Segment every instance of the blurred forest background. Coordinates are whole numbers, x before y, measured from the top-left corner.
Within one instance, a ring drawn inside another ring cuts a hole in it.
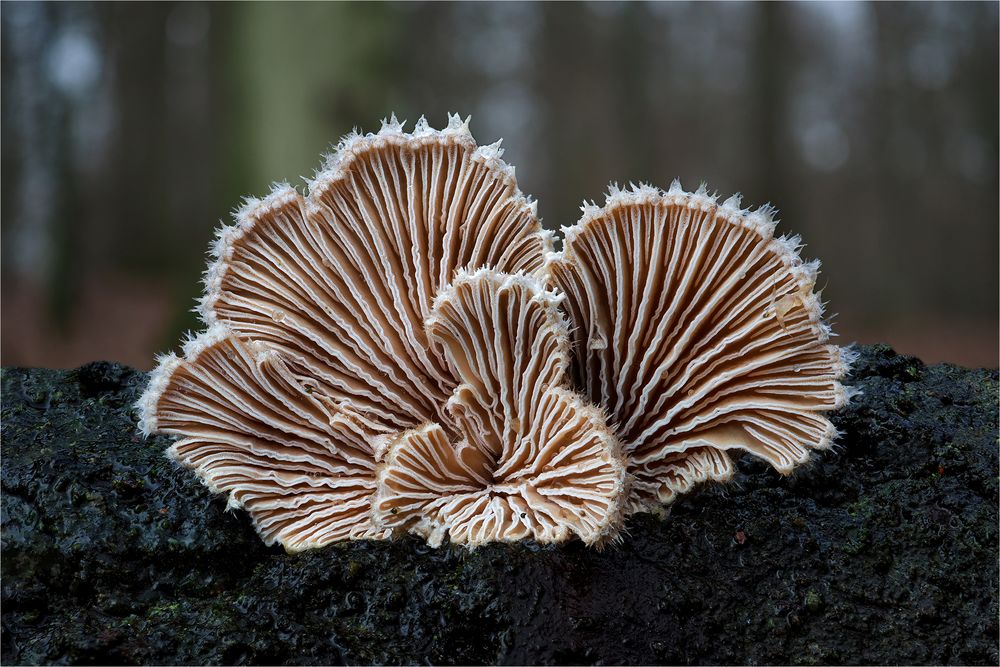
[[[391,110],[413,123],[422,113],[440,127],[448,110],[472,115],[472,130],[482,144],[502,137],[522,189],[538,198],[545,223],[553,228],[575,222],[582,198],[601,200],[609,181],[648,180],[665,187],[677,176],[690,190],[704,180],[723,195],[742,190],[746,205],[772,201],[781,211],[781,230],[802,233],[808,257],[819,257],[840,341],[885,342],[931,361],[998,365],[998,3],[761,3],[757,4],[294,3],[3,3],[2,7],[2,170],[2,364],[69,367],[97,359],[114,359],[148,370],[156,352],[175,348],[181,332],[199,325],[191,312],[212,231],[247,194],[265,194],[271,181],[311,175],[329,146],[354,126],[373,131]]]

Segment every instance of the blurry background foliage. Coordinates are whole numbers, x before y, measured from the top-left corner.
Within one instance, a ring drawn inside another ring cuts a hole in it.
[[[546,226],[573,224],[582,198],[601,200],[609,181],[647,180],[665,187],[676,176],[691,190],[704,180],[723,195],[742,190],[745,204],[773,203],[781,209],[782,230],[803,234],[807,256],[824,260],[823,286],[842,341],[883,341],[927,359],[996,366],[998,346],[998,3],[615,4],[427,3],[387,4],[11,3],[2,4],[2,364],[69,366],[104,357],[149,369],[155,352],[174,348],[182,330],[199,326],[191,313],[212,232],[246,194],[265,194],[271,181],[311,176],[325,150],[353,126],[372,131],[391,110],[413,123],[424,112],[436,127],[445,123],[447,110],[472,115],[472,130],[481,143],[502,138],[523,190],[537,197]]]

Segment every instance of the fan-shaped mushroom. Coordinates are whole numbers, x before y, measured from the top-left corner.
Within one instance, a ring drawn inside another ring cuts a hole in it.
[[[482,266],[504,271],[538,271],[550,242],[538,223],[534,206],[517,189],[512,170],[502,163],[498,147],[477,147],[467,127],[455,115],[445,131],[433,131],[422,119],[411,136],[393,118],[377,135],[347,137],[310,186],[306,199],[289,187],[278,187],[265,201],[252,201],[239,212],[236,226],[221,230],[216,250],[217,259],[208,272],[201,310],[207,323],[224,322],[237,334],[263,342],[299,361],[337,390],[338,397],[400,429],[436,418],[455,383],[438,351],[429,346],[422,325],[435,295],[460,267]]]
[[[585,205],[582,220],[565,231],[564,251],[549,258],[550,279],[564,294],[574,333],[577,378],[591,400],[606,409],[627,454],[633,481],[629,511],[654,510],[699,481],[727,479],[733,472],[727,450],[742,449],[758,455],[786,475],[813,450],[828,447],[837,432],[823,413],[845,404],[852,390],[841,385],[851,354],[827,342],[831,332],[822,321],[823,306],[813,291],[819,264],[799,259],[799,238],[773,238],[773,211],[766,207],[753,212],[740,208],[738,195],[720,205],[703,188],[693,194],[684,192],[676,181],[667,193],[645,185],[626,192],[613,188],[603,208]]]
[[[161,361],[142,400],[142,430],[181,436],[168,452],[172,458],[195,470],[212,491],[230,493],[230,506],[247,508],[262,538],[269,544],[277,541],[293,551],[341,539],[384,536],[369,521],[370,497],[374,490],[374,455],[368,435],[377,425],[333,402],[324,388],[297,365],[259,343],[242,340],[218,324],[185,345],[185,357],[168,356]]]
[[[852,355],[830,344],[814,286],[818,264],[800,261],[797,238],[774,238],[771,210],[740,210],[738,196],[720,205],[702,189],[691,195],[675,184],[668,193],[647,186],[611,193],[604,208],[589,205],[557,255],[496,145],[478,148],[461,119],[451,117],[447,129],[433,131],[422,118],[411,135],[393,117],[377,134],[347,136],[303,195],[282,185],[263,200],[248,200],[231,227],[220,229],[199,309],[209,329],[185,345],[185,356],[162,358],[140,403],[142,430],[179,436],[169,453],[250,514],[264,539],[298,549],[410,529],[439,544],[445,536],[471,546],[492,540],[560,541],[574,535],[598,545],[615,535],[624,511],[654,510],[698,482],[731,476],[730,449],[748,449],[786,474],[836,435],[824,413],[847,402],[852,390],[841,385]],[[556,296],[536,281],[545,274],[565,295],[573,333],[559,314]],[[568,388],[571,336],[575,344],[572,371],[592,405]]]
[[[431,337],[441,343],[461,382],[447,403],[458,433],[451,436],[438,424],[429,423],[401,434],[391,443],[380,471],[375,509],[385,527],[410,529],[437,546],[448,532],[453,542],[472,546],[489,541],[531,538],[543,542],[561,541],[577,534],[586,544],[599,544],[616,535],[622,514],[626,473],[617,444],[599,411],[567,389],[568,331],[557,306],[558,298],[533,279],[480,269],[473,273],[461,273],[438,298],[426,325]]]
[[[266,540],[275,539],[289,548],[320,545],[336,539],[375,535],[368,512],[354,511],[369,501],[329,496],[329,503],[342,505],[344,522],[320,526],[328,506],[314,502],[314,486],[341,486],[337,474],[362,498],[374,488],[375,457],[390,434],[431,420],[446,423],[450,417],[443,407],[458,382],[440,351],[429,343],[423,326],[435,295],[462,266],[483,266],[511,272],[539,270],[551,242],[537,220],[535,205],[521,194],[498,145],[478,147],[464,122],[454,115],[445,130],[432,130],[422,118],[411,135],[393,118],[376,134],[347,136],[310,185],[305,198],[289,186],[279,186],[264,200],[249,199],[236,215],[236,224],[219,231],[199,310],[211,331],[189,346],[186,358],[169,357],[162,362],[140,404],[144,430],[184,437],[171,451],[215,490],[230,492],[231,502],[246,506]]]

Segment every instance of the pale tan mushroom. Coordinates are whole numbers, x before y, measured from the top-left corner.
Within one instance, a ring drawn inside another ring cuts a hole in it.
[[[463,122],[455,115],[446,130],[434,131],[421,119],[412,135],[404,132],[394,118],[377,134],[349,136],[310,185],[307,198],[288,187],[278,187],[265,201],[251,201],[238,213],[236,226],[221,230],[215,252],[217,258],[206,276],[206,295],[200,307],[207,324],[224,321],[236,334],[264,342],[294,358],[336,389],[337,397],[399,429],[437,418],[455,383],[439,351],[429,345],[422,325],[434,297],[459,268],[482,266],[510,272],[539,270],[551,242],[537,220],[535,206],[518,191],[512,170],[501,161],[498,146],[478,147]]]
[[[473,273],[461,273],[438,298],[426,325],[431,337],[440,342],[461,381],[447,404],[456,432],[451,434],[447,425],[429,423],[401,434],[391,443],[380,470],[375,510],[384,527],[410,530],[425,537],[436,547],[448,533],[452,542],[472,547],[487,542],[532,538],[540,542],[561,542],[575,535],[588,544],[601,544],[618,534],[625,497],[625,469],[617,443],[599,411],[568,389],[568,330],[557,306],[559,299],[532,278],[481,269]]]
[[[376,134],[348,136],[302,195],[289,186],[277,186],[265,200],[249,199],[236,215],[236,225],[220,229],[199,309],[210,331],[190,344],[186,356],[163,359],[140,403],[144,432],[164,432],[184,438],[170,451],[215,490],[229,492],[232,503],[247,507],[265,540],[276,540],[291,549],[317,546],[339,539],[382,535],[371,526],[370,497],[375,481],[375,460],[391,434],[431,421],[448,422],[444,406],[458,382],[439,349],[429,343],[423,324],[435,295],[462,266],[484,266],[503,271],[538,272],[552,243],[538,222],[535,205],[518,191],[512,168],[503,163],[498,145],[477,147],[465,122],[454,115],[445,130],[432,130],[422,118],[411,135],[393,118]]]
[[[233,226],[220,230],[200,309],[209,329],[185,345],[185,356],[163,358],[140,402],[142,430],[179,436],[170,454],[250,513],[263,538],[292,550],[410,530],[438,545],[444,537],[471,546],[494,540],[562,541],[574,535],[591,545],[613,538],[626,511],[655,510],[699,482],[732,476],[730,450],[747,449],[786,473],[837,435],[824,413],[846,403],[853,390],[840,384],[852,354],[829,344],[821,304],[813,291],[818,264],[799,260],[797,239],[774,239],[770,210],[745,211],[734,197],[720,206],[706,194],[643,187],[613,192],[604,207],[588,206],[580,223],[567,231],[564,252],[556,256],[530,202],[520,193],[497,145],[478,148],[461,119],[452,116],[447,129],[435,132],[422,120],[410,135],[393,119],[377,134],[348,136],[310,185],[307,197],[281,185],[263,200],[248,200]],[[535,280],[546,274],[562,292],[574,326],[574,375],[598,409],[569,389],[570,337],[554,296]]]
[[[228,493],[230,506],[247,508],[265,543],[279,542],[292,552],[340,539],[384,537],[385,532],[373,528],[368,518],[375,479],[370,433],[380,428],[332,401],[326,390],[300,367],[258,343],[245,341],[232,335],[223,325],[216,325],[185,345],[185,358],[170,355],[161,361],[141,402],[143,432],[180,436],[167,454],[184,465],[193,469],[213,492]]]
[[[753,212],[740,208],[738,195],[720,205],[703,190],[687,194],[676,181],[667,193],[645,185],[623,192],[614,187],[602,209],[588,204],[578,224],[565,230],[564,251],[549,258],[551,283],[567,294],[566,305],[572,322],[576,377],[590,399],[607,410],[628,458],[630,472],[634,475],[629,512],[655,510],[699,481],[728,479],[734,471],[727,452],[738,449],[760,456],[784,474],[833,441],[837,431],[823,413],[844,405],[853,391],[841,384],[852,354],[828,342],[830,330],[822,320],[823,307],[814,290],[819,263],[800,260],[798,238],[774,238],[773,211],[766,207]]]

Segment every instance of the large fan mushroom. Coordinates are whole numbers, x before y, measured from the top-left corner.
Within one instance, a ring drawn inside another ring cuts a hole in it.
[[[812,451],[830,446],[837,431],[823,413],[845,404],[852,391],[840,383],[850,363],[850,353],[828,343],[830,331],[822,321],[823,306],[813,290],[819,264],[800,260],[798,238],[773,238],[773,211],[766,207],[753,212],[740,208],[738,195],[720,204],[702,188],[694,194],[684,192],[676,181],[667,193],[645,185],[626,192],[613,188],[603,208],[587,204],[581,221],[565,230],[564,252],[550,256],[549,270],[552,283],[564,292],[573,330],[576,378],[590,399],[607,410],[627,456],[633,480],[628,511],[655,511],[698,481],[729,479],[734,469],[728,452],[738,449],[754,453],[785,474],[807,459]]]
[[[429,423],[401,434],[390,444],[379,477],[375,508],[384,526],[406,528],[424,536],[436,547],[447,532],[452,542],[473,546],[486,542],[532,538],[539,542],[563,541],[575,534],[587,544],[601,544],[618,533],[625,497],[625,471],[617,443],[597,409],[583,401],[567,387],[569,358],[567,325],[558,309],[558,298],[534,279],[481,269],[473,273],[461,273],[437,299],[426,326],[431,337],[440,342],[461,381],[446,405],[458,432],[450,434],[442,425]]]
[[[422,118],[411,135],[393,117],[378,133],[345,137],[303,196],[290,186],[278,186],[263,200],[250,199],[218,236],[199,308],[208,330],[186,343],[183,356],[163,357],[139,403],[142,431],[179,437],[168,453],[236,507],[246,507],[263,539],[296,551],[343,539],[379,538],[410,530],[439,545],[445,537],[470,546],[496,540],[562,541],[574,536],[597,546],[616,536],[624,513],[658,509],[698,482],[727,479],[733,473],[731,450],[748,450],[787,474],[837,434],[825,413],[846,403],[852,390],[840,384],[852,354],[831,344],[814,288],[819,263],[802,263],[796,238],[774,238],[771,210],[744,211],[737,196],[720,205],[703,190],[686,194],[676,182],[668,193],[647,186],[611,193],[604,207],[588,206],[557,255],[497,145],[478,147],[461,119],[451,116],[446,130],[432,130]],[[560,313],[561,291],[572,329]]]
[[[279,542],[290,549],[318,546],[339,539],[380,535],[371,525],[370,496],[375,484],[375,458],[391,434],[431,421],[446,423],[450,418],[444,406],[458,383],[439,349],[429,343],[423,325],[436,294],[462,266],[487,267],[506,272],[538,272],[551,243],[537,220],[534,204],[521,194],[498,146],[477,147],[465,123],[454,115],[445,130],[432,130],[422,118],[411,135],[393,118],[376,134],[347,136],[310,185],[305,198],[289,186],[278,186],[265,200],[249,200],[236,216],[236,224],[219,232],[200,310],[209,330],[187,346],[185,357],[163,359],[140,403],[142,430],[183,437],[170,452],[215,490],[229,492],[231,504],[246,507],[265,540]]]

